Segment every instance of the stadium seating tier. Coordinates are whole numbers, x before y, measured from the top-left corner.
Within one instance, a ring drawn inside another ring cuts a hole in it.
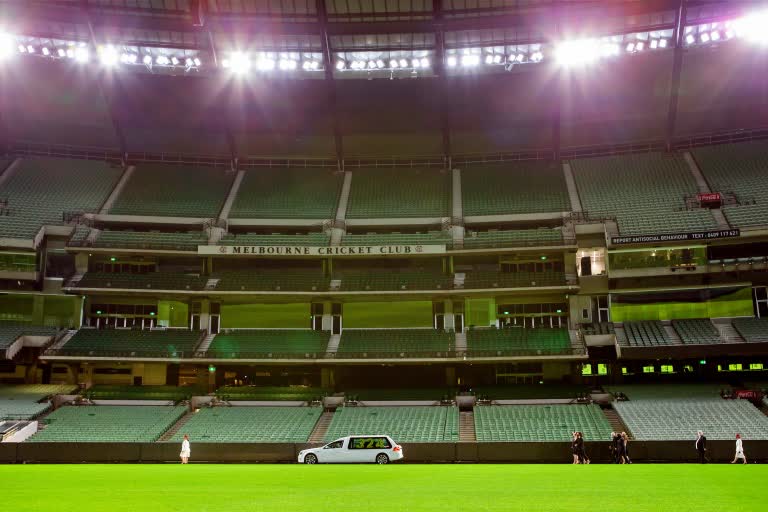
[[[306,329],[248,329],[246,330],[237,330],[219,334],[214,338],[207,352],[208,357],[221,358],[276,357],[283,355],[291,357],[324,356],[330,334],[326,331],[317,331]]]
[[[479,442],[522,441],[536,442],[549,441],[570,441],[575,430],[583,433],[585,440],[610,440],[611,427],[607,419],[598,406],[593,404],[585,405],[524,405],[502,406],[484,406],[476,407],[474,412],[476,436]]]
[[[157,330],[105,329],[101,330],[91,329],[81,329],[62,347],[57,350],[57,355],[135,357],[139,356],[150,357],[189,357],[194,353],[194,349],[201,340],[204,331],[194,331],[177,329]]]
[[[405,406],[401,407],[344,407],[336,410],[325,437],[326,442],[349,435],[382,434],[391,436],[396,443],[409,442],[458,442],[459,424],[458,408],[451,406]]]
[[[451,181],[450,174],[431,169],[390,169],[382,168],[364,169],[354,169],[346,218],[350,219],[365,218],[435,217],[449,216],[451,209]]]

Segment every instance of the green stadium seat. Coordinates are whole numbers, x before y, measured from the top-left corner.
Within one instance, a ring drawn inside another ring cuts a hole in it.
[[[429,329],[343,329],[337,352],[337,358],[398,358],[421,357],[448,357],[454,354],[455,348],[455,338],[453,333]]]
[[[326,442],[349,435],[383,434],[391,436],[396,443],[411,442],[456,442],[459,438],[459,419],[458,408],[453,406],[403,406],[401,407],[344,407],[336,410],[325,437]]]
[[[449,232],[443,231],[429,231],[425,233],[400,233],[396,232],[386,233],[345,234],[342,238],[341,244],[345,246],[376,246],[399,245],[447,245],[452,243],[452,238]]]
[[[330,393],[328,389],[302,386],[274,387],[265,386],[223,386],[216,391],[216,396],[229,401],[307,401],[318,400]]]
[[[665,330],[661,321],[634,321],[632,322],[624,322],[624,330],[626,334],[626,340],[619,338],[618,340],[620,345],[643,347],[662,346],[676,344]]]
[[[710,319],[702,318],[704,319],[693,319],[673,320],[672,325],[680,337],[684,344],[718,344],[722,342],[719,332]]]
[[[190,357],[194,354],[194,350],[204,336],[204,332],[176,329],[142,330],[120,329],[81,329],[62,347],[56,350],[56,355],[132,357]]]
[[[270,169],[247,170],[228,218],[298,218],[327,219],[334,218],[343,180],[343,174],[322,169]]]
[[[765,171],[768,167],[768,144],[764,141],[750,141],[736,144],[717,145],[695,148],[692,152],[702,172],[709,182],[714,192],[734,194],[741,205],[725,205],[722,209],[729,223],[735,227],[768,226],[768,188],[765,177]]]
[[[0,420],[32,420],[50,410],[53,405],[45,399],[58,394],[71,394],[77,386],[67,385],[23,384],[25,385],[0,385]]]
[[[148,249],[167,250],[197,251],[198,245],[208,245],[208,234],[202,231],[187,232],[133,231],[119,231],[105,230],[100,232],[98,236],[92,245],[93,247],[106,248]]]
[[[12,322],[0,321],[0,352],[8,348],[20,337],[25,335],[34,336],[43,336],[52,337],[58,332],[56,328],[40,326],[35,326],[30,324],[18,322]]]
[[[717,225],[711,212],[705,209],[686,210],[685,196],[694,196],[698,191],[694,177],[681,154],[666,155],[659,153],[647,153],[571,160],[571,164],[583,209],[592,216],[613,216],[617,219],[620,234],[625,235],[673,233],[703,231],[717,229]]]
[[[465,277],[464,284],[464,289],[493,288],[519,288],[534,287],[557,286],[566,286],[565,272],[559,271],[554,271],[532,272],[527,271],[507,272],[476,270],[478,271],[467,272]]]
[[[449,173],[431,169],[361,168],[354,169],[346,217],[350,219],[369,218],[435,217],[445,217],[451,215],[451,177]]]
[[[564,328],[530,328],[514,327],[505,329],[487,328],[473,328],[466,331],[467,347],[467,354],[474,357],[528,356],[533,355],[561,355],[573,353],[569,332]]]
[[[328,291],[330,284],[330,279],[323,276],[320,269],[315,270],[288,268],[284,269],[264,269],[244,271],[220,271],[211,276],[220,279],[215,289],[225,291]]]
[[[152,272],[142,274],[99,272],[86,272],[76,286],[80,288],[146,289],[159,290],[184,290],[199,291],[205,288],[208,278],[198,275],[192,275],[176,273]]]
[[[385,272],[371,269],[366,271],[352,270],[341,270],[333,275],[333,279],[340,279],[340,289],[346,291],[387,291],[410,290],[447,290],[453,288],[454,279],[452,275],[447,275],[432,271],[421,270],[395,271],[391,269]]]
[[[65,406],[56,410],[44,419],[44,427],[25,442],[63,442],[72,443],[95,442],[139,442],[148,443],[156,441],[188,411],[185,406]]]
[[[582,432],[586,441],[601,440],[610,440],[611,426],[599,406],[591,404],[577,405],[523,405],[501,406],[479,406],[474,408],[475,429],[478,442],[540,442],[571,441],[574,430]]]
[[[551,246],[563,245],[564,242],[562,233],[559,229],[545,228],[537,229],[513,230],[496,230],[469,232],[464,236],[464,249],[508,247]]]
[[[233,407],[211,407],[199,409],[184,425],[183,431],[174,435],[170,441],[180,443],[183,439],[183,435],[188,433],[192,442],[217,443],[237,442],[242,443],[306,443],[323,411],[323,407],[307,407],[235,406]]]
[[[116,215],[134,215],[202,218],[214,218],[218,216],[230,190],[234,176],[220,168],[151,164],[142,164],[137,167],[108,213]]]
[[[719,398],[687,398],[685,399],[633,399],[613,403],[614,407],[636,440],[690,440],[692,446],[698,430],[702,430],[709,440],[733,440],[736,433],[740,433],[744,440],[768,440],[768,418],[747,400],[726,400]]]
[[[732,321],[732,324],[739,333],[747,342],[754,343],[768,342],[768,318],[737,318]]]
[[[224,359],[251,358],[317,358],[325,355],[330,333],[326,331],[317,331],[306,329],[245,329],[234,330],[216,335],[207,352],[207,357]]]
[[[122,169],[104,162],[36,157],[24,157],[9,177],[0,187],[0,197],[8,199],[8,215],[0,215],[0,237],[27,239],[33,239],[43,225],[64,225],[63,213],[75,211],[96,212],[106,200],[122,173]]]
[[[487,164],[469,165],[461,168],[463,207],[464,215],[471,216],[510,214],[521,214],[572,211],[562,166],[556,162],[533,161],[531,162],[506,162]]]
[[[328,246],[330,243],[330,236],[325,233],[320,232],[316,233],[296,234],[261,234],[255,233],[227,234],[220,240],[220,245],[247,246]]]
[[[91,387],[83,394],[88,398],[94,400],[162,400],[173,401],[188,400],[193,396],[201,396],[207,394],[207,390],[194,386],[173,386],[155,385],[137,386],[109,385],[99,384]]]

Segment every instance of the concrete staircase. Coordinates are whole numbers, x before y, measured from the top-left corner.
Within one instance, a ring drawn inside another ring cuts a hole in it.
[[[329,427],[333,418],[334,412],[330,411],[325,411],[318,420],[308,440],[309,443],[323,443]]]
[[[466,331],[461,333],[455,333],[455,352],[466,352],[467,348],[467,342]]]
[[[744,339],[734,327],[731,323],[716,323],[715,326],[718,330],[720,334],[721,340],[726,343],[747,343]]]
[[[197,353],[206,353],[209,348],[212,342],[216,335],[214,334],[208,334],[199,344],[195,351]]]
[[[677,332],[671,324],[663,326],[666,334],[672,340],[674,344],[680,345],[684,344],[681,338]]]
[[[193,412],[189,411],[181,418],[167,431],[160,437],[159,441],[170,441],[175,434],[179,432],[186,423],[192,418]]]
[[[633,438],[632,434],[626,425],[618,414],[617,411],[612,408],[607,408],[602,410],[604,415],[608,421],[611,426],[612,431],[617,432],[626,432],[630,439]]]
[[[474,416],[474,411],[461,411],[459,419],[459,440],[462,442],[477,442],[475,427]]]
[[[69,330],[49,347],[47,347],[51,350],[57,350],[61,348],[77,333],[77,329]]]
[[[341,335],[337,334],[332,334],[329,339],[329,342],[326,349],[326,352],[335,354],[337,352],[340,341]]]

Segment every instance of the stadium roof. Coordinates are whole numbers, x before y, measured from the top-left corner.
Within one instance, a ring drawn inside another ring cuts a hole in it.
[[[17,147],[19,141],[104,148],[137,156],[142,152],[216,155],[223,158],[257,156],[347,159],[353,156],[441,156],[533,150],[556,158],[565,147],[650,141],[669,144],[679,135],[759,126],[766,115],[766,48],[734,40],[726,24],[767,5],[763,2],[654,0],[598,1],[536,0],[201,0],[0,0],[0,34],[10,34],[24,54],[0,63],[3,81],[0,141]],[[560,50],[566,40],[578,43],[569,55],[575,63],[597,47],[618,54],[606,59],[590,56],[588,69],[561,68]],[[77,65],[78,51],[91,52],[88,65]],[[121,62],[114,70],[98,65],[109,58]],[[248,67],[241,77],[232,72],[244,61]]]

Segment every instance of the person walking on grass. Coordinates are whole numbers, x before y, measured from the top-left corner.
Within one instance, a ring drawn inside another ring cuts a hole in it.
[[[191,454],[191,450],[189,438],[189,434],[185,434],[183,440],[180,455],[182,465],[183,464],[187,464]]]
[[[572,435],[572,441],[571,445],[572,449],[573,460],[572,464],[578,464],[579,462],[579,458],[578,439],[577,432],[573,432]]]
[[[695,443],[695,447],[698,454],[700,464],[703,464],[707,462],[706,453],[706,438],[702,430],[697,431],[697,438]]]
[[[577,437],[578,459],[579,463],[584,464],[590,464],[590,460],[587,456],[585,449],[583,433],[581,432],[576,432]]]
[[[630,464],[632,463],[629,455],[628,446],[629,442],[628,435],[624,432],[619,433],[623,447],[623,459],[622,463]]]
[[[731,463],[736,463],[737,459],[741,459],[743,464],[747,464],[747,460],[744,453],[743,444],[741,439],[740,434],[736,434],[736,451],[734,459]]]

